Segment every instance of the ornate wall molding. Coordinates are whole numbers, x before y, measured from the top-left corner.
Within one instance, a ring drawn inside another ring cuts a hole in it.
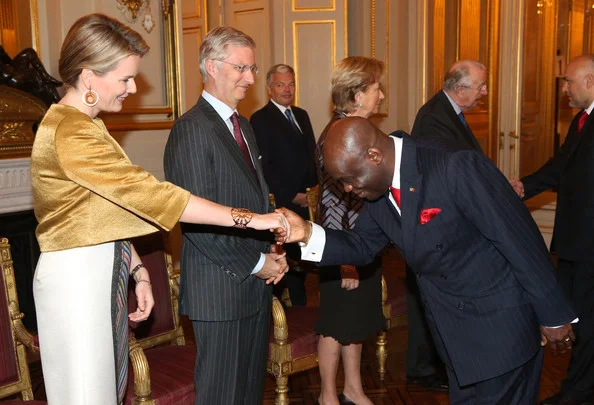
[[[30,158],[22,158],[20,159],[10,159],[0,160],[0,214],[5,213],[17,212],[29,210],[33,208],[33,199],[31,187],[30,172]]]

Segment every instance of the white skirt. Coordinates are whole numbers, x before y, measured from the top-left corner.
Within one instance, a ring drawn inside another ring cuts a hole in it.
[[[114,351],[111,310],[111,294],[114,260],[114,241],[100,245],[71,249],[41,254],[35,274],[33,286],[37,317],[41,359],[47,397],[49,405],[113,405],[117,403]]]

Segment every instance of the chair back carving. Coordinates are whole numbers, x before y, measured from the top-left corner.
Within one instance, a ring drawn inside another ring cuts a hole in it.
[[[320,186],[319,184],[315,186],[307,189],[306,190],[307,199],[308,203],[309,217],[310,221],[315,223],[318,218],[319,207],[320,191]]]
[[[21,321],[23,315],[19,310],[14,274],[13,262],[11,257],[8,239],[0,237],[0,345],[2,349],[0,353],[0,399],[19,393],[23,400],[33,400],[33,396],[25,345],[33,348],[33,338],[25,329]]]

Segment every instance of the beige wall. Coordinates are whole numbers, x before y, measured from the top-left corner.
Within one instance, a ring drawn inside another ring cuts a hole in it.
[[[257,43],[256,59],[261,71],[247,98],[240,106],[240,111],[248,117],[268,101],[264,75],[270,66],[277,63],[288,63],[296,69],[297,79],[296,104],[309,111],[316,135],[320,133],[330,118],[332,108],[329,91],[329,76],[333,65],[348,55],[374,56],[384,61],[387,67],[385,79],[386,100],[378,117],[373,119],[386,133],[398,129],[410,130],[417,110],[424,100],[422,45],[416,45],[425,39],[417,31],[424,10],[423,1],[408,0],[179,0],[176,12],[178,51],[176,66],[180,73],[181,113],[194,105],[203,87],[198,64],[198,48],[209,28],[222,24],[232,25],[251,35]],[[167,85],[169,68],[165,59],[166,51],[163,39],[166,27],[159,18],[155,18],[158,26],[148,34],[138,22],[129,24],[151,44],[151,53],[144,58],[138,80],[140,93],[128,99],[125,108],[131,112],[125,116],[109,117],[105,120],[117,124],[112,130],[134,161],[162,178],[162,150],[167,138],[172,101]],[[82,15],[93,12],[102,12],[126,22],[114,0],[81,1],[77,0],[38,0],[42,60],[52,75],[57,76],[57,64],[61,42],[71,24]],[[151,0],[154,17],[160,17],[161,2]],[[136,125],[142,121],[142,128]]]

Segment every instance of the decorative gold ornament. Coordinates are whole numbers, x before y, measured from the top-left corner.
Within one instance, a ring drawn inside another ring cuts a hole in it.
[[[117,6],[124,15],[127,21],[131,23],[135,23],[140,16],[141,19],[141,24],[145,30],[149,33],[153,30],[155,24],[150,4],[150,0],[116,0]]]
[[[231,208],[231,214],[232,218],[235,224],[234,227],[242,229],[246,229],[254,214],[250,210],[243,208]]]

